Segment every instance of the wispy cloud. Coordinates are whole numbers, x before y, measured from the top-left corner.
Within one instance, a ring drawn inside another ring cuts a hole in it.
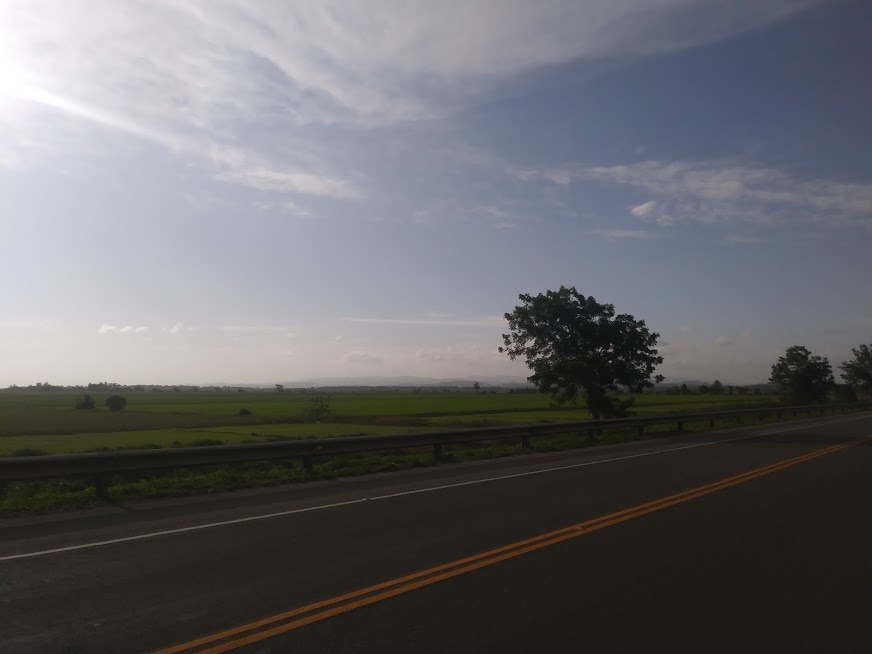
[[[608,183],[633,186],[664,197],[648,214],[662,220],[743,221],[769,223],[800,219],[813,222],[869,224],[872,217],[872,185],[839,183],[820,179],[800,180],[776,169],[752,165],[727,165],[720,162],[672,162],[646,161],[623,166],[593,167],[582,173],[585,178]]]
[[[354,184],[350,181],[338,178],[302,172],[297,172],[274,170],[259,168],[238,168],[219,173],[218,178],[222,180],[235,182],[253,189],[286,193],[296,193],[332,197],[342,199],[359,199],[363,198],[363,192]]]
[[[481,318],[465,319],[421,318],[382,318],[360,317],[345,317],[341,318],[342,321],[355,323],[368,324],[407,325],[410,326],[448,326],[471,327],[484,327],[501,326],[505,324],[504,318],[496,316],[486,316]]]
[[[650,231],[629,229],[593,229],[593,233],[609,239],[629,239],[642,240],[659,238],[659,234]]]
[[[441,364],[453,364],[476,365],[480,364],[482,360],[482,352],[480,346],[448,346],[425,348],[421,348],[415,352],[416,359]]]
[[[256,204],[258,209],[265,212],[271,212],[299,218],[308,218],[312,217],[311,212],[293,201],[287,200],[278,202],[262,201]]]
[[[259,334],[263,335],[276,334],[284,334],[290,337],[297,336],[293,327],[277,325],[222,325],[218,327],[218,331],[230,334]]]
[[[161,332],[168,333],[172,335],[177,335],[183,333],[189,333],[196,332],[200,331],[200,327],[193,325],[186,325],[182,322],[178,322],[168,328],[165,327],[161,328]]]
[[[351,351],[342,356],[342,360],[347,363],[370,365],[381,365],[384,361],[383,357],[370,352],[362,351]]]
[[[149,332],[149,327],[145,326],[138,326],[130,325],[118,326],[104,323],[97,328],[97,333],[101,335],[110,334],[132,334],[141,335]]]
[[[638,217],[666,224],[682,221],[776,223],[801,221],[810,223],[872,226],[872,184],[851,184],[822,179],[801,179],[774,168],[751,164],[742,165],[720,161],[675,161],[669,162],[649,160],[622,165],[606,166],[570,165],[559,171],[553,169],[529,170],[515,174],[522,180],[556,183],[555,177],[562,176],[574,183],[596,183],[629,187],[658,196],[658,200],[649,201],[631,208],[631,212]]]
[[[760,237],[745,235],[729,235],[723,239],[723,243],[727,245],[749,245],[758,244],[763,241]]]
[[[721,346],[730,345],[734,342],[732,340],[724,336],[717,336],[713,341],[714,346]]]
[[[5,80],[2,92],[158,145],[223,180],[261,191],[309,194],[356,200],[365,192],[333,148],[320,143],[307,128],[326,125],[375,126],[442,116],[506,78],[534,68],[578,60],[663,53],[712,42],[782,19],[809,4],[811,0],[732,3],[721,0],[658,0],[593,0],[583,3],[549,0],[531,4],[523,0],[455,0],[434,4],[388,0],[374,4],[348,0],[264,0],[101,2],[90,0],[6,0],[0,4],[0,59]],[[33,117],[28,110],[2,111],[0,121],[36,133],[63,129],[56,120]],[[13,150],[0,155],[6,165],[21,165],[20,152]],[[251,127],[274,136],[250,139]],[[558,171],[553,181],[569,183]]]

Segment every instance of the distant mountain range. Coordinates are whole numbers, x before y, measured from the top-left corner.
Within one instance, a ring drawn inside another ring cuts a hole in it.
[[[354,377],[321,377],[302,380],[247,384],[241,384],[220,382],[211,384],[201,384],[201,386],[214,386],[240,388],[273,388],[277,382],[288,389],[327,388],[401,387],[405,388],[424,387],[447,387],[470,388],[476,380],[482,388],[532,388],[532,385],[523,378],[507,376],[500,376],[465,378],[440,378],[409,376],[358,376]],[[675,378],[668,378],[656,386],[659,391],[684,384],[693,389],[713,384],[713,380],[706,380]],[[750,384],[738,384],[722,381],[725,387],[733,386],[758,387],[763,390],[771,385],[766,383]]]
[[[483,389],[488,387],[515,388],[526,388],[531,386],[524,378],[506,376],[466,378],[438,378],[407,376],[360,376],[356,377],[325,377],[294,381],[281,381],[272,383],[250,384],[217,383],[203,385],[261,388],[271,388],[278,382],[286,388],[341,387],[459,387],[463,388],[470,387],[477,381]]]

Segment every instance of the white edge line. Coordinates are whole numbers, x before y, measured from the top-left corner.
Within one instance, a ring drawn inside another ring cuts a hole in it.
[[[347,506],[372,501],[376,501],[510,479],[633,459],[704,447],[815,427],[816,425],[806,425],[718,440],[636,454],[597,460],[526,472],[474,480],[383,495],[272,513],[136,535],[39,551],[4,556],[0,557],[0,562],[30,558],[152,538],[280,517]],[[859,418],[853,417],[826,424],[836,424]]]

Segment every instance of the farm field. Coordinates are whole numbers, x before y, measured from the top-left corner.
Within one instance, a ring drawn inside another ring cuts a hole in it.
[[[350,424],[303,424],[281,425],[273,424],[244,427],[139,430],[118,432],[105,432],[74,434],[32,435],[0,437],[0,456],[38,454],[67,454],[122,449],[141,449],[186,446],[265,442],[287,438],[318,438],[372,434],[404,433],[423,429],[419,427],[399,427]]]
[[[79,395],[70,393],[0,394],[0,457],[29,451],[52,454],[184,445],[253,442],[282,438],[326,437],[343,435],[395,433],[427,429],[440,429],[587,419],[591,416],[583,406],[554,406],[549,397],[541,394],[473,392],[405,392],[335,393],[329,396],[330,414],[316,423],[307,420],[306,413],[317,394],[260,392],[236,393],[123,393],[128,400],[127,409],[114,414],[101,406],[107,394],[92,394],[100,409],[83,412],[72,408]],[[745,395],[698,396],[640,395],[631,411],[638,416],[674,412],[695,412],[770,405],[779,402],[778,397]],[[239,409],[248,409],[252,415],[239,416]]]

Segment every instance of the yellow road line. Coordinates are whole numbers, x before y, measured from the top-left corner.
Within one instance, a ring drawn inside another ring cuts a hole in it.
[[[154,654],[175,654],[195,652],[199,654],[220,654],[344,613],[467,573],[617,524],[716,492],[847,448],[872,438],[867,436],[847,443],[831,446],[672,495],[504,546],[325,600],[155,652]],[[215,644],[207,649],[198,648]],[[246,633],[240,638],[228,640]]]

